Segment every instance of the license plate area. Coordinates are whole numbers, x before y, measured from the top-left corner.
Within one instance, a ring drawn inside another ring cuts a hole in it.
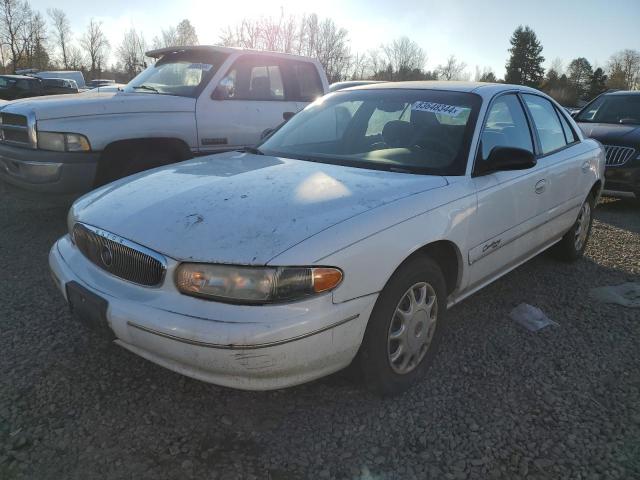
[[[108,304],[107,300],[92,292],[76,282],[72,281],[66,284],[67,297],[72,314],[76,318],[91,329],[111,339],[115,339],[115,336],[107,321],[107,312]]]

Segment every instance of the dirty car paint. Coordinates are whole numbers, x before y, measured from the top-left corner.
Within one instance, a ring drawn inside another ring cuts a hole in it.
[[[83,197],[74,205],[72,215],[89,224],[95,221],[102,228],[139,243],[178,260],[248,264],[265,264],[272,258],[309,237],[336,224],[375,208],[414,194],[447,185],[443,177],[370,170],[235,152],[200,158],[160,168],[110,184]]]

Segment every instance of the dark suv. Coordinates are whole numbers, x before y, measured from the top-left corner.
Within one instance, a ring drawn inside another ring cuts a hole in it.
[[[0,99],[9,100],[38,96],[43,95],[43,89],[42,82],[40,79],[27,76],[17,75],[0,75]]]
[[[582,109],[575,117],[584,134],[601,142],[606,150],[605,193],[614,196],[640,198],[640,91],[618,91],[602,94]]]

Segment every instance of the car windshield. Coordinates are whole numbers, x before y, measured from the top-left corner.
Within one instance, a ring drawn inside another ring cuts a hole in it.
[[[143,71],[126,85],[123,90],[130,93],[134,92],[154,94],[162,94],[191,97],[196,97],[212,77],[228,54],[219,52],[183,51],[166,55]]]
[[[260,151],[269,155],[365,168],[392,170],[404,172],[449,175],[464,175],[469,147],[481,100],[476,94],[420,89],[377,89],[335,92],[318,100],[296,115],[259,146]]]
[[[582,122],[607,123],[624,124],[640,124],[640,95],[603,95],[585,108],[577,117],[577,121]]]

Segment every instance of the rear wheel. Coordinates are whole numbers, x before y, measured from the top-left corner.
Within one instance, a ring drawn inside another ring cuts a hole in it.
[[[359,363],[366,383],[369,388],[383,395],[391,395],[401,393],[423,378],[431,364],[439,341],[440,326],[446,311],[446,290],[444,277],[438,265],[427,256],[416,256],[409,262],[399,268],[382,291],[371,316],[359,355]]]
[[[593,220],[594,200],[593,196],[589,195],[582,205],[580,209],[575,223],[554,248],[554,252],[557,258],[567,261],[574,261],[582,257],[587,246],[590,235]]]

